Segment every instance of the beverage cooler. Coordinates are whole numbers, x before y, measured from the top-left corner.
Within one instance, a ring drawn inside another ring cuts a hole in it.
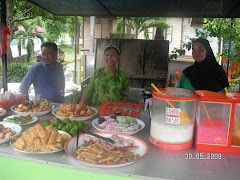
[[[161,93],[154,91],[153,90],[152,112],[150,134],[149,138],[151,143],[158,148],[171,151],[179,151],[188,149],[192,146],[194,130],[195,119],[196,109],[196,103],[197,95],[193,92],[185,89],[177,88],[162,88],[159,89]]]
[[[213,152],[226,153],[240,154],[240,94],[236,93],[226,93],[228,94],[222,93],[213,92],[202,90],[195,91],[198,96],[196,118],[196,133],[195,146],[196,150],[203,151]]]

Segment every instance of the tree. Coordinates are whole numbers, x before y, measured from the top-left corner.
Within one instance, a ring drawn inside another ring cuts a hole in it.
[[[60,37],[62,30],[64,27],[64,23],[63,23],[59,21],[55,21],[50,19],[46,19],[48,20],[45,20],[43,24],[44,24],[44,27],[46,31],[45,35],[48,41],[54,42]]]
[[[34,38],[34,36],[40,39],[41,39],[42,43],[44,41],[42,36],[37,32],[35,23],[32,21],[33,22],[21,21],[23,22],[19,22],[18,24],[23,26],[24,30],[17,31],[14,35],[14,36],[17,40],[19,53],[20,51],[21,53],[21,47],[25,48],[27,51],[27,60],[29,63],[31,55],[34,51],[34,43],[32,38]]]
[[[67,31],[70,36],[72,39],[72,43],[71,47],[72,46],[74,45],[74,41],[75,33],[74,35],[75,29],[75,22],[76,24],[75,20],[75,16],[70,16],[68,17],[67,18]],[[77,18],[77,22],[78,24],[82,24],[83,22],[82,17],[78,16]],[[80,28],[79,25],[78,28]]]
[[[234,42],[232,47],[232,51],[235,51],[240,52],[240,43],[239,45],[240,37],[240,22],[238,18],[233,19],[233,23],[231,28],[231,19],[229,18],[215,18],[213,19],[204,19],[203,22],[203,30],[205,31],[197,31],[197,36],[207,37],[208,36],[213,37],[217,37],[218,39],[218,52],[219,54],[221,49],[222,38],[228,38],[231,34],[232,38],[233,43]],[[225,48],[224,47],[223,52],[227,52],[226,51],[227,49]],[[225,53],[225,57],[227,54]]]
[[[42,20],[51,19],[55,21],[64,21],[65,18],[64,18],[57,16],[52,15],[52,14],[45,10],[33,4],[26,0],[6,0],[7,21],[7,26],[9,27],[10,31],[10,36],[8,36],[8,47],[10,47],[10,44],[14,37],[15,30],[16,32],[17,30],[16,26],[17,27],[16,23],[24,21],[33,19],[39,17],[39,16],[42,17]],[[13,61],[12,52],[11,53],[11,48],[8,48],[8,52],[7,53],[8,57],[8,61],[11,62]]]
[[[144,31],[144,35],[146,39],[149,39],[148,34],[148,29],[152,27],[156,27],[164,29],[166,29],[169,27],[168,25],[163,18],[159,17],[129,17],[125,19],[125,24],[131,28],[135,33],[135,38],[137,39],[140,32]],[[119,34],[121,34],[121,32],[123,24],[123,19],[122,17],[118,17],[117,19],[117,23],[116,32]]]

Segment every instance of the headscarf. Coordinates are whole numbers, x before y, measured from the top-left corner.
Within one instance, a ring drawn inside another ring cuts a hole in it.
[[[225,88],[229,86],[228,79],[226,74],[223,68],[217,62],[214,55],[209,43],[209,41],[203,38],[200,38],[193,41],[193,45],[195,42],[199,42],[204,45],[204,46],[206,50],[206,58],[201,62],[196,62],[191,66],[187,68],[183,71],[184,75],[189,79],[192,86],[197,90],[207,90],[211,91],[218,92]]]

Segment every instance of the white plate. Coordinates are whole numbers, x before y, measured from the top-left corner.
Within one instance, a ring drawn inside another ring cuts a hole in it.
[[[8,122],[0,122],[0,124],[2,124],[5,128],[8,127],[12,129],[12,130],[16,132],[16,134],[18,134],[22,131],[22,127],[19,125],[14,123]],[[0,140],[0,144],[10,141],[12,137],[8,137],[10,138],[7,138]]]
[[[13,149],[17,151],[25,154],[38,155],[50,154],[58,152],[63,150],[64,148],[64,147],[60,149],[54,151],[44,152],[36,152],[30,151],[32,152],[28,151],[25,151],[19,150],[14,147],[12,143],[12,142],[11,140],[10,144]],[[58,129],[59,134],[66,134],[70,137],[68,138],[71,138],[71,135],[66,132],[59,130]]]
[[[24,124],[18,124],[21,126],[22,125],[26,125],[31,124],[37,121],[38,119],[36,116],[30,115],[32,117],[32,121]],[[23,115],[11,115],[13,116],[9,116],[3,119],[4,122],[8,122],[7,119],[8,118],[12,118],[21,116]],[[16,122],[16,124],[17,124],[17,123]]]
[[[146,143],[142,140],[136,137],[120,133],[102,132],[95,132],[95,133],[105,137],[110,137],[114,134],[116,134],[120,137],[124,137],[126,139],[132,139],[134,142],[134,146],[138,146],[140,147],[136,150],[133,150],[131,151],[135,153],[133,154],[138,154],[140,157],[137,159],[130,162],[119,164],[114,164],[108,165],[102,164],[104,165],[94,164],[82,161],[73,156],[73,154],[76,149],[76,136],[73,137],[66,142],[64,148],[67,154],[78,161],[84,164],[97,167],[118,167],[128,165],[135,162],[135,161],[140,159],[147,154],[148,150],[148,147]],[[78,146],[81,146],[83,143],[84,145],[84,136],[87,134],[83,134],[79,136],[79,139]]]
[[[134,118],[139,125],[140,123],[141,128],[137,129],[139,130],[131,131],[120,132],[112,131],[108,131],[105,129],[99,129],[98,126],[99,125],[98,120],[99,118],[96,119],[92,121],[92,126],[98,130],[98,131],[103,132],[113,132],[126,134],[131,135],[135,134],[142,130],[145,126],[145,124],[142,120],[135,118]],[[107,119],[105,118],[110,118],[110,116],[106,116],[103,118]]]
[[[78,117],[68,118],[72,121],[74,120],[78,121],[82,121],[90,119],[98,113],[98,110],[96,108],[92,107],[91,108],[93,109],[94,113],[93,115],[84,117]],[[59,109],[59,107],[58,107],[54,109],[53,108],[52,113],[53,115],[62,120],[66,118],[67,118],[69,117],[65,117],[56,115],[56,113]]]
[[[14,112],[19,115],[29,115],[27,114],[31,115],[38,116],[44,115],[50,112],[50,110],[51,112],[53,108],[54,110],[54,106],[53,104],[52,108],[46,111],[36,112],[28,113],[30,112],[19,112],[14,110],[15,106],[14,104],[13,107],[12,105],[10,109]]]
[[[4,108],[0,108],[0,112],[2,115],[0,115],[0,117],[4,116],[6,114],[6,110]],[[4,114],[2,114],[2,113],[3,113]]]

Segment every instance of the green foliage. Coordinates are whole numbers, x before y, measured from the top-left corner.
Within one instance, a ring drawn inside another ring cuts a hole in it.
[[[8,65],[7,70],[8,82],[20,83],[27,73],[28,71],[28,67],[23,63],[17,63],[13,62]],[[2,65],[0,65],[1,66],[0,73],[2,76]]]
[[[70,37],[72,37],[73,40],[75,29],[75,16],[68,16],[67,19],[67,31]],[[78,16],[77,18],[78,24],[83,24],[83,20],[82,17]]]
[[[163,18],[159,17],[129,17],[125,18],[125,24],[131,28],[135,33],[135,37],[137,40],[139,33],[143,31],[146,38],[148,38],[146,35],[148,31],[149,28],[154,27],[158,27],[163,29],[167,29],[169,27],[168,25]],[[116,32],[119,36],[121,34],[123,23],[123,19],[122,17],[118,17],[117,20]]]
[[[232,40],[232,46],[230,55],[228,55],[228,47],[224,47],[221,55],[220,52],[218,52],[221,56],[223,55],[229,59],[234,59],[238,62],[240,62],[240,58],[238,54],[239,54],[240,50],[240,19],[238,18],[234,18],[232,22],[230,18],[215,18],[211,20],[207,19],[204,19],[203,22],[203,31],[197,31],[197,36],[202,36],[206,38],[208,36],[214,37],[218,37],[219,41],[219,50],[220,50],[221,37],[228,38],[231,34]],[[238,52],[236,53],[233,52]]]
[[[60,36],[63,28],[64,28],[64,23],[60,22],[61,21],[56,21],[48,19],[49,20],[44,21],[44,27],[46,31],[45,35],[47,39],[47,41],[55,42]]]
[[[228,55],[228,49],[225,49],[225,47],[220,55],[221,56],[223,56],[229,59],[230,60],[235,60],[236,62],[240,62],[240,56],[238,55],[233,55],[233,53],[230,53],[230,55]],[[231,48],[231,51],[234,51],[232,49],[234,48]]]
[[[28,23],[29,21],[40,26],[42,26],[44,20],[50,19],[54,22],[62,22],[64,25],[66,22],[66,17],[62,16],[56,16],[52,14],[38,6],[37,6],[30,2],[26,0],[17,0],[11,1],[13,0],[9,1],[6,1],[7,9],[8,12],[13,12],[8,14],[7,23],[9,25],[10,31],[9,42],[11,42],[15,35],[16,37],[15,32],[18,30],[17,27],[20,23],[20,22],[24,22]],[[26,38],[27,37],[23,38],[18,47],[20,48],[21,43],[24,42],[23,39],[28,39]],[[8,54],[11,58],[12,57],[10,49],[8,50]]]
[[[231,30],[231,19],[227,18],[214,18],[213,20],[205,19],[203,21],[203,30],[206,30],[208,35],[214,37],[218,37],[225,36],[229,37],[232,32],[233,32],[235,28],[233,27]]]
[[[24,29],[25,30],[22,30],[15,32],[14,37],[16,38],[18,45],[18,49],[20,53],[21,51],[21,47],[25,48],[27,51],[27,60],[29,63],[31,55],[34,51],[34,42],[32,38],[35,36],[36,37],[40,38],[43,43],[43,37],[39,34],[37,34],[36,27],[36,25],[34,21],[23,21],[16,24],[19,25],[17,26],[22,25]]]
[[[192,47],[192,42],[197,38],[192,38],[186,37],[187,40],[188,38],[188,42],[183,42],[182,45],[184,47],[189,51]],[[199,37],[199,36],[198,35],[198,37]],[[202,37],[202,36],[201,35],[201,37]]]
[[[180,49],[174,48],[174,50],[170,52],[172,53],[169,59],[171,60],[176,59],[177,59],[178,55],[180,58],[180,56],[185,55],[185,50],[181,48]]]
[[[238,72],[234,71],[232,74],[232,76],[230,80],[229,79],[229,84],[231,92],[234,92],[235,91],[235,87],[238,86],[239,86],[240,82],[240,72]]]
[[[26,0],[15,0],[14,2],[13,13],[14,11],[13,17],[14,15],[14,19],[21,17],[21,20],[25,18],[29,19],[33,19],[39,17],[43,18],[41,19],[44,20],[51,19],[55,21],[60,21],[64,23],[66,22],[66,17],[60,16],[56,16],[52,14],[40,7],[35,5],[32,3]],[[30,11],[27,11],[28,10]]]

